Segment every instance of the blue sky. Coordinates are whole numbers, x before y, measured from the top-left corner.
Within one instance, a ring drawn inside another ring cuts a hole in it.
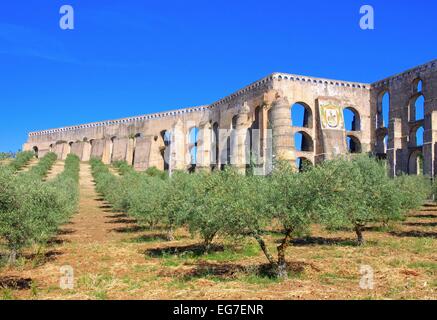
[[[364,1],[350,0],[312,1],[273,0],[269,1],[139,1],[18,0],[0,2],[0,151],[17,150],[26,139],[27,132],[37,130],[210,103],[268,74],[277,71],[356,81],[371,82],[436,58],[437,47],[436,22],[437,0],[392,0]],[[371,4],[375,10],[375,30],[365,32],[359,28],[359,7],[364,4]],[[64,31],[59,28],[59,8],[66,3],[75,8],[75,30]]]

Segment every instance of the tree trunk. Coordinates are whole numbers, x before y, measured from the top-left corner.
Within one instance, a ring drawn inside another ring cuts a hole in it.
[[[16,264],[17,250],[15,249],[11,249],[10,252],[8,262],[9,265],[14,266]]]
[[[355,226],[355,230],[357,237],[357,245],[360,246],[364,245],[365,241],[364,240],[362,230],[363,232],[363,226],[357,225]]]
[[[175,240],[174,235],[174,231],[172,226],[168,229],[167,234],[167,240],[169,241],[173,241]]]
[[[292,229],[286,229],[285,232],[285,236],[278,247],[277,246],[278,256],[278,261],[277,263],[278,267],[277,272],[277,276],[280,278],[287,278],[288,276],[287,271],[287,267],[285,255],[285,252],[289,244],[290,239],[291,237]]]
[[[213,240],[216,234],[217,233],[212,233],[214,234],[209,235],[204,238],[204,250],[205,254],[209,253],[211,249],[212,243]]]
[[[266,257],[268,260],[273,270],[277,271],[278,267],[277,263],[273,257],[269,252],[265,243],[261,236],[258,233],[254,232],[253,231],[252,235],[257,241]]]

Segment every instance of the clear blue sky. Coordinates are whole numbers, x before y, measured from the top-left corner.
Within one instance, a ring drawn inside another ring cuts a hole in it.
[[[0,2],[0,151],[17,150],[26,139],[27,132],[37,130],[147,113],[176,108],[210,103],[270,73],[277,71],[356,81],[371,82],[436,58],[437,49],[436,0],[368,0],[294,1],[290,0],[252,1],[205,0],[201,1],[154,1],[16,0]],[[375,10],[375,31],[364,31],[359,28],[359,7],[364,4],[372,4]],[[59,28],[59,8],[64,4],[71,4],[75,10],[75,30],[65,32]]]

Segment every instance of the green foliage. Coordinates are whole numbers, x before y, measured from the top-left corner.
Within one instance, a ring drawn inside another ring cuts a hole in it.
[[[34,152],[32,151],[27,151],[23,152],[18,152],[15,158],[9,165],[12,169],[13,171],[17,171],[27,164],[34,156]]]
[[[421,205],[430,192],[430,185],[424,177],[401,177],[394,179],[388,177],[386,169],[381,163],[366,155],[361,155],[351,158],[341,158],[326,162],[314,167],[306,166],[302,173],[297,173],[288,163],[276,163],[274,171],[268,176],[242,175],[230,167],[210,173],[200,172],[189,174],[175,171],[171,177],[155,168],[151,168],[142,173],[135,172],[126,162],[118,162],[113,165],[121,172],[121,177],[113,175],[101,161],[92,160],[93,174],[97,185],[97,189],[116,210],[121,210],[136,218],[140,222],[153,228],[157,225],[164,226],[168,232],[168,239],[173,240],[173,231],[178,227],[183,226],[188,228],[192,235],[201,235],[206,253],[211,248],[211,244],[217,235],[231,236],[235,239],[246,237],[254,238],[269,262],[271,270],[275,276],[287,277],[287,268],[285,253],[292,237],[308,233],[312,223],[320,222],[330,228],[346,227],[355,229],[359,245],[364,242],[363,233],[365,226],[371,223],[386,223],[403,218],[406,212]],[[274,223],[280,225],[282,234],[275,251],[266,245],[266,229]]]
[[[119,173],[122,175],[133,173],[134,171],[133,167],[129,165],[126,161],[117,161],[113,163],[113,166],[118,169]]]
[[[50,239],[56,231],[60,224],[66,222],[77,206],[78,194],[79,158],[69,154],[65,164],[65,170],[55,180],[48,182],[43,182],[40,178],[50,161],[53,161],[53,156],[48,155],[46,160],[40,159],[45,164],[31,174],[14,175],[11,169],[0,168],[0,189],[1,193],[0,200],[0,235],[10,253],[10,262],[14,263],[18,252],[23,248],[34,243],[43,243]]]
[[[362,233],[366,225],[373,222],[385,222],[400,219],[402,215],[401,197],[393,180],[388,177],[385,167],[379,162],[366,155],[360,155],[350,160],[343,158],[327,161],[310,171],[308,175],[313,175],[312,180],[320,182],[317,193],[313,195],[321,220],[329,227],[350,227],[354,229],[357,235],[358,244],[362,245],[364,241]]]
[[[234,195],[229,188],[236,173],[228,169],[224,171],[215,171],[210,174],[202,173],[194,174],[190,176],[190,190],[187,194],[187,203],[188,217],[187,222],[189,229],[192,234],[200,234],[204,242],[206,251],[208,251],[215,236],[224,230],[225,226],[224,222],[233,212],[231,204],[234,200]]]
[[[30,179],[41,179],[45,177],[57,159],[57,155],[55,153],[51,152],[50,152],[40,159],[36,165],[31,168],[28,172],[21,174],[25,176]]]
[[[429,177],[421,175],[402,175],[395,178],[395,183],[397,191],[400,195],[401,208],[404,212],[412,210],[419,209],[428,198],[430,198],[432,192],[433,192],[431,183]]]
[[[0,160],[10,159],[15,157],[15,154],[12,152],[0,152]]]

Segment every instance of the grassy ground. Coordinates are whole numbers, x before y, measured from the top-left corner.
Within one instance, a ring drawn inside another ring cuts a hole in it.
[[[236,243],[230,239],[219,239],[213,251],[206,255],[199,251],[199,239],[191,238],[186,230],[178,230],[176,240],[172,242],[165,241],[163,233],[159,230],[152,231],[137,225],[134,220],[121,213],[114,212],[95,192],[88,164],[81,164],[81,199],[79,211],[74,218],[39,256],[32,255],[35,248],[19,259],[19,265],[13,269],[5,266],[0,269],[0,298],[7,299],[437,299],[437,207],[428,204],[419,212],[412,213],[407,220],[388,229],[372,228],[365,233],[367,244],[363,247],[354,246],[354,234],[346,230],[329,233],[317,226],[313,226],[312,236],[295,240],[287,252],[287,258],[290,263],[290,279],[282,281],[265,276],[259,271],[266,260],[256,244],[250,239]],[[60,268],[68,264],[74,268],[74,290],[61,290],[59,284],[61,275]],[[370,290],[360,289],[360,268],[364,264],[374,269],[374,289]],[[278,235],[271,231],[266,236],[270,247],[277,246]]]

